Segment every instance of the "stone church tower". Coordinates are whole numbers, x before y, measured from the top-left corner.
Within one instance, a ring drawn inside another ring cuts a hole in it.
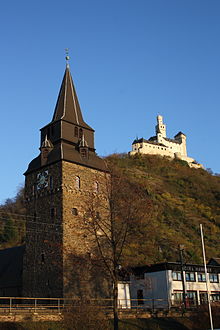
[[[40,155],[31,161],[26,172],[25,190],[28,216],[27,221],[26,250],[24,259],[23,282],[23,295],[31,297],[49,297],[82,296],[87,291],[94,296],[95,286],[94,279],[98,277],[91,273],[96,271],[92,265],[91,259],[94,247],[88,235],[85,231],[82,221],[83,215],[89,202],[89,198],[95,194],[104,194],[104,181],[108,175],[104,161],[96,155],[94,144],[94,130],[84,121],[71,75],[68,62],[67,63],[52,121],[41,129]]]

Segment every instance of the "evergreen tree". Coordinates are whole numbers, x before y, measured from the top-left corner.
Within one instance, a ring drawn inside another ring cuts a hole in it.
[[[17,239],[18,233],[15,225],[14,222],[10,216],[6,216],[6,219],[3,232],[2,235],[2,240],[3,242],[7,242],[16,241]]]

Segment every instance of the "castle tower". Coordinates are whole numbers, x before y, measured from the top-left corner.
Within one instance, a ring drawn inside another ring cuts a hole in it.
[[[166,138],[166,126],[163,122],[163,117],[160,115],[158,115],[157,118],[157,124],[155,128],[156,131],[156,135],[160,137]]]
[[[94,144],[94,130],[84,121],[71,75],[68,63],[67,64],[53,116],[52,121],[41,129],[40,155],[31,161],[25,174],[25,193],[27,206],[26,249],[24,260],[23,283],[23,295],[29,297],[48,297],[79,296],[83,294],[83,290],[91,290],[91,275],[91,257],[94,247],[91,242],[90,237],[85,233],[82,220],[89,198],[94,192],[94,186],[96,186],[96,193],[104,193],[104,182],[107,171],[104,161],[96,155]]]
[[[181,147],[181,155],[185,157],[187,157],[186,141],[186,135],[184,133],[180,132],[174,136],[174,139],[179,142],[179,143]]]

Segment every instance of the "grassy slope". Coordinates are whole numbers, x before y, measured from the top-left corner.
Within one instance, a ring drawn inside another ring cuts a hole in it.
[[[207,171],[200,169],[191,169],[185,162],[176,160],[172,161],[165,158],[154,156],[141,156],[129,157],[126,155],[112,155],[106,159],[116,167],[121,169],[124,175],[130,180],[139,184],[145,189],[148,201],[152,204],[148,214],[141,225],[141,236],[140,231],[134,234],[133,239],[126,251],[129,261],[134,264],[151,263],[165,261],[174,261],[178,259],[178,254],[177,250],[178,244],[185,244],[186,260],[189,262],[194,262],[198,263],[202,262],[201,247],[199,224],[202,223],[204,228],[207,257],[220,257],[220,177],[210,175]]]

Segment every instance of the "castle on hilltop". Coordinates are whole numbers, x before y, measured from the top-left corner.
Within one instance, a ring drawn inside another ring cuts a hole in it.
[[[199,164],[192,158],[187,156],[186,141],[186,136],[184,133],[180,132],[173,137],[175,138],[171,139],[166,137],[166,126],[163,122],[163,118],[160,114],[157,117],[157,124],[155,127],[155,136],[151,137],[147,140],[143,138],[139,139],[135,139],[132,145],[132,151],[128,154],[133,155],[138,154],[147,154],[165,156],[182,160],[187,162],[190,167],[195,168],[203,168],[203,165]]]

